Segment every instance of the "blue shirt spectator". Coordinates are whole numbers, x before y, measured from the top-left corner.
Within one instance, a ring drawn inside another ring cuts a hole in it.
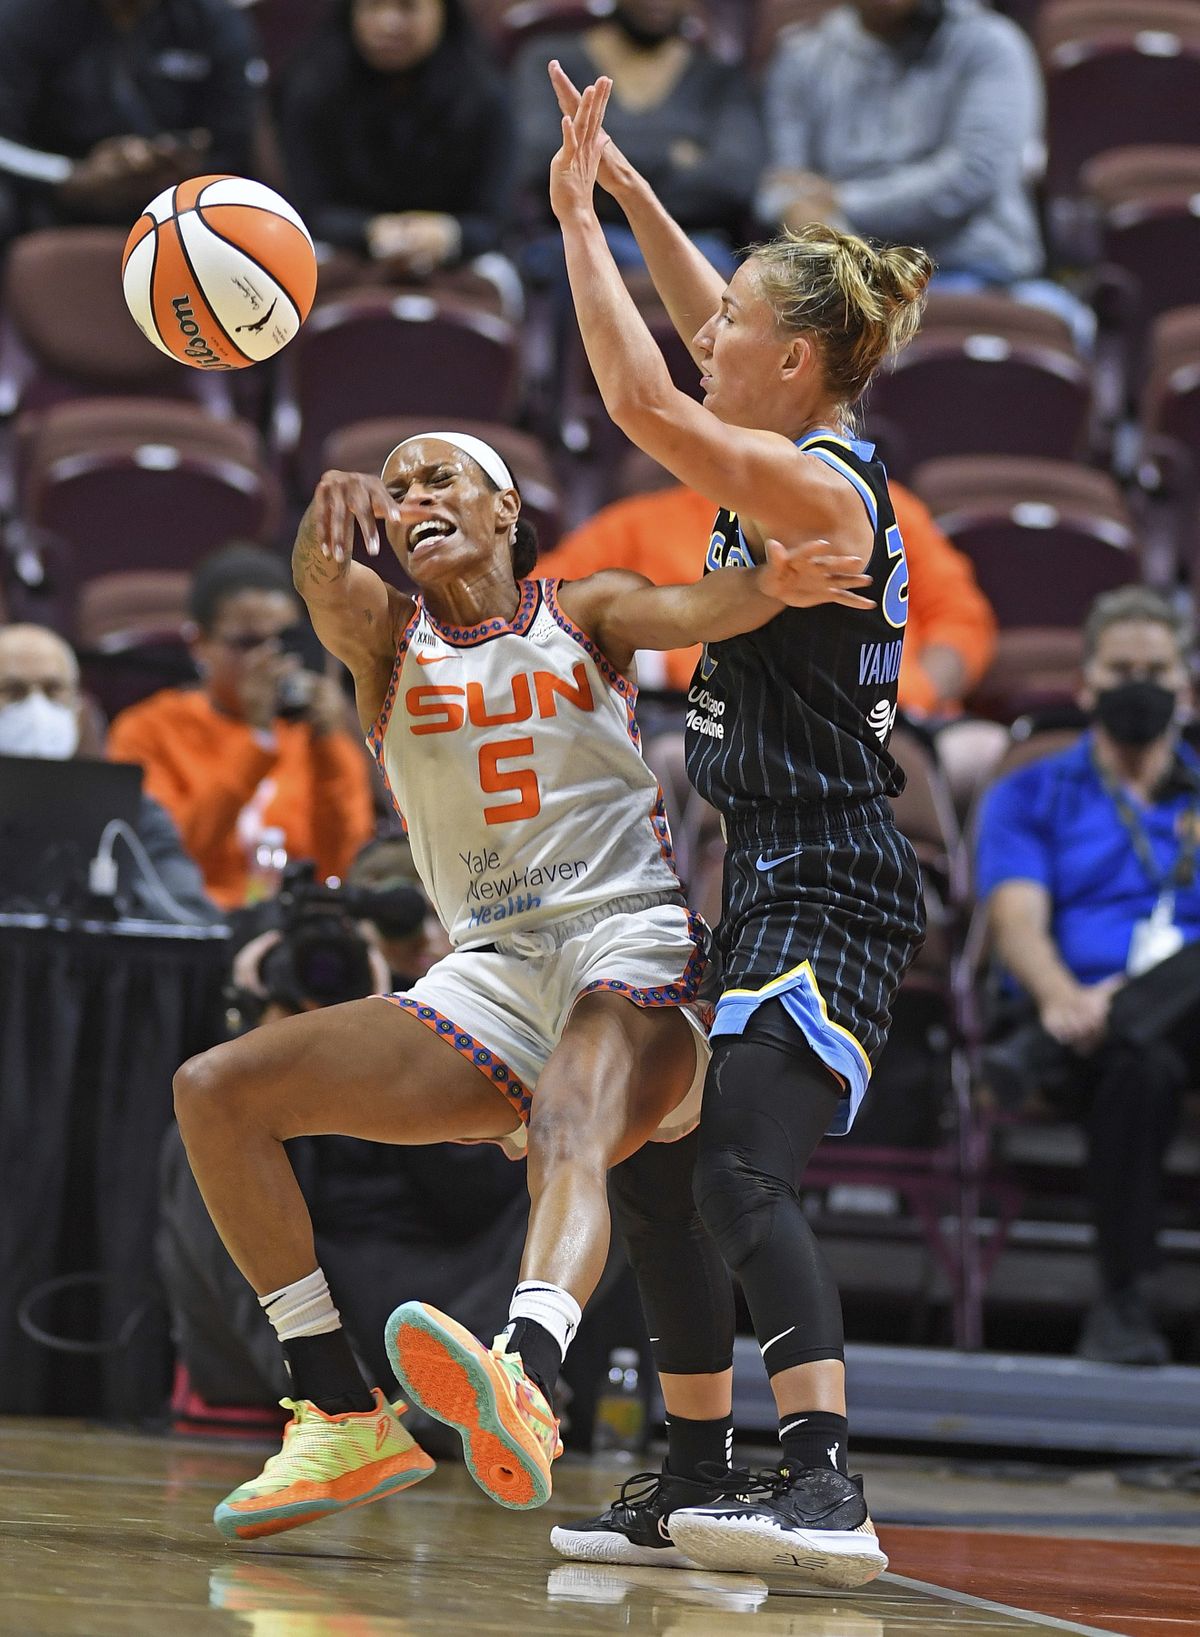
[[[1080,984],[1094,984],[1126,970],[1133,925],[1151,915],[1159,898],[1159,881],[1169,881],[1182,847],[1194,847],[1193,829],[1200,823],[1200,760],[1188,746],[1178,746],[1178,761],[1152,803],[1137,810],[1160,875],[1152,880],[1133,847],[1114,800],[1096,765],[1090,732],[1068,749],[1038,761],[999,780],[987,796],[981,813],[976,860],[978,894],[983,899],[1006,880],[1029,880],[1043,887],[1051,899],[1050,932],[1064,963]],[[1174,920],[1189,942],[1200,938],[1200,881],[1194,879],[1175,890]]]
[[[995,1100],[1017,1108],[1032,1091],[1082,1125],[1088,1145],[1087,1186],[1095,1234],[1102,1293],[1087,1315],[1077,1348],[1083,1357],[1111,1363],[1159,1364],[1170,1358],[1168,1342],[1157,1326],[1147,1279],[1156,1265],[1163,1163],[1200,1050],[1200,888],[1195,880],[1200,823],[1200,761],[1180,740],[1179,724],[1192,707],[1188,634],[1172,606],[1152,590],[1135,584],[1097,598],[1084,624],[1082,701],[1094,725],[1079,743],[998,781],[980,813],[977,880],[997,958],[1025,992],[1000,1008],[993,1040],[983,1054],[983,1078]]]

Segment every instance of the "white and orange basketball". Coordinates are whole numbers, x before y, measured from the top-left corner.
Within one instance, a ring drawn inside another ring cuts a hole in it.
[[[316,288],[317,265],[311,236],[297,211],[275,191],[256,181],[225,174],[192,178],[159,194],[146,208],[129,235],[123,255],[122,278],[125,300],[136,322],[152,343],[180,362],[202,370],[242,369],[272,357],[295,336],[311,307]]]

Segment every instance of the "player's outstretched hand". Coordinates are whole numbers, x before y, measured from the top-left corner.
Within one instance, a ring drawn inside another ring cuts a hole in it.
[[[548,63],[548,72],[562,115],[573,120],[581,102],[581,93],[556,59]],[[629,163],[609,134],[601,152],[596,180],[607,191],[614,191],[619,182],[621,169],[630,170]]]
[[[322,554],[340,565],[350,560],[353,553],[356,527],[370,556],[379,555],[380,543],[377,520],[401,522],[400,503],[388,492],[380,479],[364,474],[331,470],[323,474],[316,487],[312,510]]]
[[[563,223],[569,216],[593,210],[593,194],[602,155],[610,140],[601,126],[612,87],[612,80],[603,75],[581,93],[575,114],[562,116],[562,145],[552,160],[550,170],[550,201],[556,217]]]
[[[875,604],[854,589],[870,585],[870,577],[863,572],[859,558],[841,554],[826,540],[816,540],[792,547],[769,537],[766,542],[766,558],[759,586],[764,594],[790,606],[803,608],[832,603],[858,609],[871,609]]]

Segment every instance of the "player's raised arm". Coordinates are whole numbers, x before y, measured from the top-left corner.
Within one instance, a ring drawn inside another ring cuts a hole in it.
[[[680,336],[699,363],[701,355],[695,345],[698,332],[717,308],[725,281],[664,207],[651,186],[609,137],[601,153],[597,181],[620,205],[633,232],[659,296]],[[558,62],[549,63],[549,73],[562,114],[574,120],[582,96]]]
[[[362,720],[373,720],[395,656],[398,633],[411,614],[412,601],[386,583],[375,571],[352,559],[356,533],[360,535],[369,556],[379,554],[379,521],[399,521],[399,507],[380,480],[363,474],[330,471],[324,474],[300,523],[292,553],[293,583],[307,605],[316,633],[327,650],[347,665],[353,675]]]
[[[769,535],[786,539],[826,538],[866,559],[871,547],[871,529],[849,485],[819,461],[803,455],[781,434],[729,422],[675,387],[661,353],[621,277],[594,210],[593,193],[608,138],[601,125],[612,82],[603,77],[583,92],[574,118],[562,117],[563,145],[550,167],[550,197],[562,230],[569,279],[581,336],[608,414],[628,437],[682,482],[721,506],[753,520]],[[698,338],[709,369],[716,330],[721,325],[761,326],[763,335],[747,334],[747,341],[770,355],[775,374],[784,384],[810,366],[813,343],[808,336],[766,333],[764,316],[737,312],[738,296],[727,288]]]
[[[857,589],[871,585],[856,557],[837,552],[827,541],[817,539],[791,548],[769,539],[766,563],[755,568],[723,568],[694,583],[656,586],[642,576],[626,570],[607,570],[562,587],[558,597],[565,612],[598,643],[615,666],[624,670],[638,649],[666,651],[699,643],[721,641],[761,627],[785,607],[814,607],[828,602],[865,610],[875,605]]]

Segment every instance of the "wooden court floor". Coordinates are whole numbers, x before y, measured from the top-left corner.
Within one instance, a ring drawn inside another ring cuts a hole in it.
[[[123,1433],[69,1422],[0,1420],[0,1632],[9,1637],[406,1637],[651,1634],[655,1637],[1026,1637],[1071,1632],[1127,1637],[1200,1637],[1200,1497],[1119,1487],[1108,1475],[977,1474],[961,1466],[869,1456],[861,1462],[892,1571],[859,1593],[815,1594],[786,1579],[564,1563],[548,1547],[550,1524],[598,1509],[621,1469],[570,1457],[557,1467],[555,1497],[541,1513],[512,1514],[488,1502],[454,1463],[402,1497],[252,1545],[230,1548],[213,1531],[209,1514],[224,1492],[261,1465],[265,1448]]]

